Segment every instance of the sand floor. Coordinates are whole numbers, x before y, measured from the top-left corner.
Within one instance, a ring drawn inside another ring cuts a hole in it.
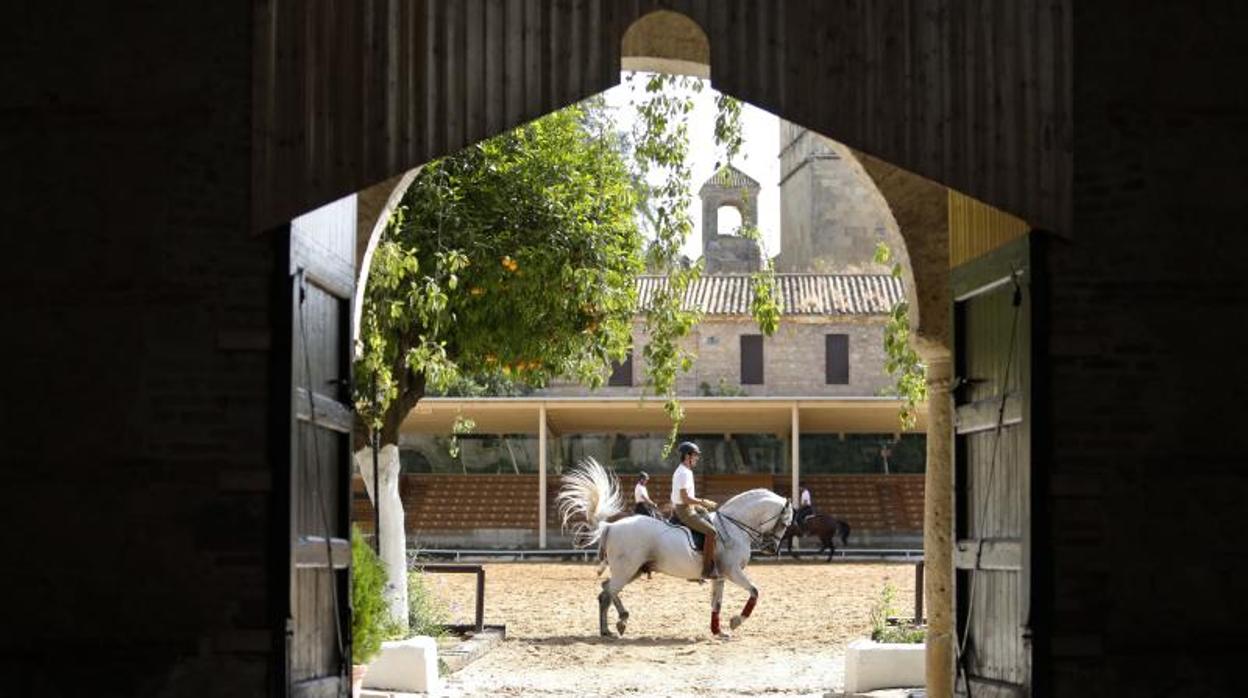
[[[598,636],[596,597],[600,589],[592,563],[487,563],[485,623],[506,625],[507,640],[481,658],[446,679],[446,696],[571,696],[820,696],[843,685],[843,652],[850,640],[867,635],[869,612],[887,582],[895,588],[898,615],[908,615],[913,607],[914,565],[899,563],[793,562],[753,564],[747,571],[761,592],[753,615],[725,642],[709,634],[709,586],[657,575],[637,580],[623,590],[620,597],[631,615],[625,637],[607,640]],[[453,622],[472,622],[474,575],[427,575],[429,589],[445,603]],[[728,583],[725,591],[723,625],[742,609],[748,593]],[[613,627],[616,619],[613,609],[608,617]]]

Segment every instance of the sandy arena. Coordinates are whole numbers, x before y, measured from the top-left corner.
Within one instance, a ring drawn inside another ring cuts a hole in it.
[[[538,695],[613,696],[820,696],[843,685],[843,655],[848,642],[869,632],[868,612],[888,582],[897,590],[895,605],[901,615],[913,612],[914,565],[901,563],[790,562],[755,564],[747,569],[761,595],[753,616],[726,641],[711,638],[709,631],[710,586],[658,575],[634,581],[620,595],[631,615],[625,637],[612,639],[598,637],[596,596],[600,590],[593,563],[487,563],[485,623],[506,625],[508,640],[446,680],[446,696]],[[449,608],[454,622],[471,622],[474,575],[428,575],[428,586]],[[740,612],[748,594],[728,582],[725,592],[723,621]],[[615,610],[608,617],[614,629]]]

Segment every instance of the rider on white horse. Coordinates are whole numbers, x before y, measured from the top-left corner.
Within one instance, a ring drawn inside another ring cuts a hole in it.
[[[618,614],[617,633],[624,634],[629,614],[618,593],[641,574],[653,571],[683,579],[698,579],[704,562],[691,545],[687,530],[648,516],[616,517],[626,508],[615,474],[589,457],[565,472],[557,500],[564,529],[571,528],[575,546],[582,547],[598,544],[600,561],[599,573],[609,566],[611,576],[603,582],[599,597],[599,631],[604,636],[612,636],[607,621],[608,608],[613,604]],[[718,527],[719,578],[712,581],[711,634],[726,638],[728,634],[721,631],[719,618],[725,580],[749,592],[749,598],[740,614],[730,618],[730,628],[735,629],[751,615],[760,593],[745,572],[754,547],[774,555],[778,550],[779,538],[793,521],[792,503],[772,491],[757,488],[736,495],[717,508],[711,522]],[[690,486],[680,488],[693,508],[701,505]]]
[[[695,496],[695,488],[692,468],[696,467],[700,457],[700,448],[692,442],[683,442],[678,447],[681,461],[673,474],[671,499],[676,515],[686,526],[705,535],[703,555],[702,577],[709,579],[718,579],[719,575],[715,568],[715,553],[717,530],[708,517],[709,511],[714,511],[717,507],[716,503],[708,499],[700,499]]]

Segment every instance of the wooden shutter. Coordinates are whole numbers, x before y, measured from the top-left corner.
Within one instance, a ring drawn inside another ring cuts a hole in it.
[[[760,385],[764,383],[763,340],[762,335],[753,334],[740,336],[741,370],[741,385]]]
[[[633,386],[633,353],[630,349],[626,358],[623,362],[613,363],[613,370],[608,381],[609,386]]]
[[[849,384],[849,336],[844,334],[827,334],[825,338],[825,372],[827,384]]]

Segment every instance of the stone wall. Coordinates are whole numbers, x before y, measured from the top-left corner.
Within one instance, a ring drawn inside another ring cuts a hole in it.
[[[781,119],[780,153],[781,251],[777,263],[777,271],[788,272],[813,271],[823,273],[888,273],[889,267],[873,262],[876,245],[881,241],[898,250],[903,243],[887,204],[848,148],[818,134]]]
[[[703,382],[715,390],[722,380],[729,389],[741,388],[750,396],[877,396],[892,383],[884,369],[883,329],[886,319],[882,317],[850,317],[817,321],[786,319],[773,336],[764,338],[764,384],[740,386],[740,336],[761,333],[752,318],[707,317],[696,327],[684,346],[697,352],[693,368],[678,378],[679,394],[687,396],[700,394]],[[644,329],[639,324],[635,329],[634,387],[605,386],[593,392],[578,384],[567,382],[554,383],[536,394],[562,396],[597,395],[604,396],[641,395],[644,378],[644,361],[640,349],[645,343]],[[825,384],[825,338],[827,334],[849,334],[850,383],[843,385]]]
[[[762,269],[762,257],[758,243],[751,239],[729,234],[720,234],[704,243],[704,273],[712,274],[717,273],[753,273]]]

